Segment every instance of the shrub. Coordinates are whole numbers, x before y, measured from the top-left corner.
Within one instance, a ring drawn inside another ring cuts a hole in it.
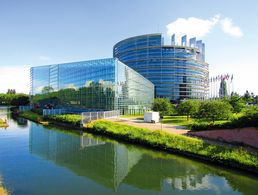
[[[236,118],[231,121],[232,123],[233,124],[238,127],[258,127],[258,107],[252,106],[248,108],[243,111],[243,115],[238,118]]]
[[[162,149],[194,154],[196,155],[203,156],[214,161],[224,162],[226,164],[230,164],[232,163],[239,164],[258,169],[258,157],[242,149],[238,149],[230,148],[222,146],[214,145],[207,143],[200,139],[179,135],[170,134],[160,131],[151,131],[147,129],[134,127],[126,125],[104,120],[94,121],[91,125],[92,130],[100,133],[109,135],[128,141],[148,145],[157,148],[162,148]]]
[[[230,129],[234,128],[253,127],[258,127],[258,107],[252,106],[243,111],[243,112],[240,117],[235,116],[231,116],[229,121],[220,123],[199,122],[194,124],[190,125],[190,129],[193,130],[202,130],[221,129]]]
[[[232,106],[233,110],[234,113],[238,113],[241,112],[241,111],[245,106],[243,99],[237,94],[232,94],[230,98],[229,96],[229,99],[225,100],[229,102],[228,103]]]
[[[190,117],[191,117],[195,116],[199,109],[200,105],[200,101],[194,100],[189,100],[185,101],[179,104],[178,108],[178,112],[180,115],[187,116],[187,121],[190,115]]]
[[[25,94],[0,94],[0,105],[10,105],[14,106],[27,105],[29,104],[29,96]]]
[[[161,112],[160,113],[161,116],[170,115],[174,112],[174,106],[170,103],[169,99],[161,98],[156,98],[154,101],[152,110],[153,109],[155,111]]]
[[[71,124],[76,126],[80,126],[81,118],[81,116],[77,114],[65,114],[61,115],[56,115],[50,116],[50,115],[46,117],[48,118],[59,122]]]
[[[199,110],[196,115],[197,118],[199,118],[213,121],[214,122],[216,120],[228,119],[232,113],[232,111],[231,113],[232,108],[230,104],[223,101],[218,100],[214,100],[210,101],[211,100],[205,100],[207,101],[202,101],[200,104]]]

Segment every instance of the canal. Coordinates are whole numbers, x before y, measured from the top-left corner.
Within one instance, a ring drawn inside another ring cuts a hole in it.
[[[258,188],[258,178],[252,175],[201,162],[175,155],[126,144],[102,137],[75,131],[69,131],[54,127],[45,127],[21,118],[13,118],[3,106],[0,110],[0,117],[8,117],[9,128],[0,128],[0,187],[5,189],[12,194],[22,195],[53,194],[71,195],[86,194],[167,194],[257,194]]]

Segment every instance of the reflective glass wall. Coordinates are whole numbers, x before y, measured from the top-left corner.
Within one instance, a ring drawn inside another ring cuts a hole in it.
[[[203,99],[207,98],[208,92],[208,64],[204,61],[205,57],[204,51],[205,53],[203,42],[200,50],[196,44],[196,47],[188,47],[185,42],[185,46],[171,45],[164,45],[161,34],[152,34],[146,35],[138,36],[123,40],[115,45],[113,49],[113,55],[121,61],[138,72],[146,78],[153,82],[155,86],[156,97],[166,98],[177,101],[184,99]]]
[[[49,66],[41,66],[37,67],[32,67],[30,70],[30,83],[31,87],[30,94],[33,95],[40,93],[45,93],[45,91],[49,86]]]
[[[109,59],[105,59],[86,61],[44,66],[44,70],[40,67],[31,68],[31,84],[38,80],[43,80],[47,82],[42,82],[37,85],[31,85],[31,93],[34,95],[32,99],[34,103],[41,102],[41,106],[51,103],[54,107],[71,108],[75,110],[87,111],[110,110],[119,109],[122,114],[139,112],[139,111],[151,108],[154,96],[154,85],[144,77],[116,59],[113,58]]]

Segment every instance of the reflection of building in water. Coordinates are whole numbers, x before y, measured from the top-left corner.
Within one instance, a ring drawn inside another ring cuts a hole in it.
[[[80,144],[81,148],[89,147],[94,146],[105,144],[105,142],[101,140],[93,138],[86,136],[80,136]]]
[[[0,118],[7,118],[7,114],[8,112],[7,107],[0,107]]]
[[[59,165],[64,166],[68,168],[78,175],[87,177],[105,186],[116,190],[120,184],[124,179],[134,165],[140,160],[141,156],[140,152],[129,151],[125,146],[118,144],[106,143],[100,140],[91,138],[86,135],[82,136],[57,131],[47,130],[42,127],[32,123],[30,131],[30,149],[31,153],[36,154]]]
[[[198,194],[210,192],[215,192],[220,195],[229,191],[226,190],[233,188],[241,192],[249,192],[245,194],[254,194],[257,181],[245,177],[239,178],[239,175],[220,169],[218,172],[217,168],[184,158],[172,155],[167,158],[161,157],[160,153],[134,148],[129,149],[125,146],[120,144],[115,144],[108,142],[104,142],[100,139],[72,134],[71,133],[52,130],[48,130],[31,122],[30,137],[30,149],[31,153],[38,155],[59,165],[68,168],[76,174],[83,177],[88,178],[108,188],[116,190],[121,183],[127,184],[136,188],[147,190],[176,192],[180,190],[187,192],[198,192]]]
[[[8,190],[4,188],[4,186],[2,184],[2,179],[3,181],[1,174],[0,177],[0,195],[3,195],[8,194]]]
[[[134,166],[130,173],[126,176],[125,183],[127,183],[136,186],[143,189],[150,189],[160,191],[164,184],[168,184],[174,189],[191,189],[197,186],[202,184],[202,179],[205,175],[204,171],[199,170],[197,166],[191,165],[189,162],[185,163],[184,161],[178,162],[178,160],[168,159],[162,159],[152,158],[148,156],[143,156],[143,158],[139,161],[137,165]],[[149,174],[143,174],[147,172]]]

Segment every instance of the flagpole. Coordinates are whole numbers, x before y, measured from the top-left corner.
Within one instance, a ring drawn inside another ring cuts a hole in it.
[[[217,81],[218,81],[216,76],[215,85],[215,95],[214,99],[216,99],[217,95]]]
[[[212,78],[210,78],[210,98],[209,99],[213,98],[212,97]]]
[[[233,77],[233,75],[232,73],[231,80],[232,88],[232,92],[234,92]]]

